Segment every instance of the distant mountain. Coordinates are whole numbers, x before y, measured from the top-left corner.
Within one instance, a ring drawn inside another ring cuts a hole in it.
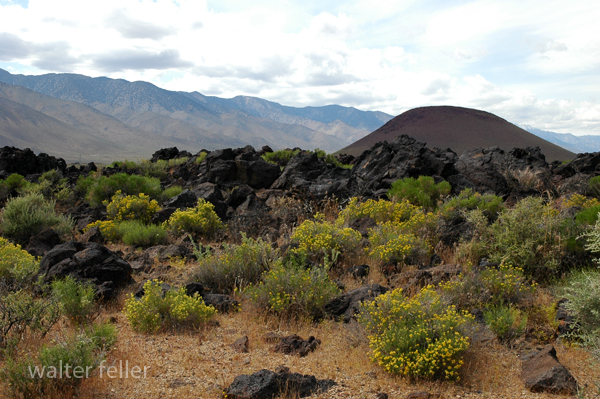
[[[137,152],[149,156],[144,145],[148,137],[171,146],[175,145],[193,151],[250,145],[257,147],[268,145],[275,149],[290,147],[300,147],[305,149],[320,148],[332,153],[369,133],[393,117],[381,112],[360,111],[354,108],[337,106],[294,108],[257,98],[240,96],[230,99],[205,96],[197,92],[189,93],[168,91],[146,82],[130,82],[121,79],[95,78],[73,74],[49,74],[36,76],[14,75],[0,68],[0,82],[15,86],[20,86],[56,99],[82,104],[92,108],[122,125],[117,129],[105,129],[102,138],[116,143],[123,140],[119,129],[127,132],[126,137],[134,135],[142,146]],[[30,100],[22,103],[45,114],[49,109]],[[69,117],[49,113],[48,115],[70,125]],[[82,127],[78,116],[72,116],[73,127]],[[90,134],[97,135],[98,132],[89,132],[98,125],[94,123],[86,128]],[[113,160],[123,156],[118,152],[110,155]],[[19,98],[12,98],[11,101],[20,102]],[[35,140],[29,146],[36,146]]]
[[[583,153],[596,152],[600,151],[600,136],[594,135],[575,136],[575,135],[567,133],[556,133],[535,128],[529,125],[518,125],[522,128],[535,135],[575,153]]]
[[[509,150],[515,147],[539,146],[548,161],[559,160],[566,160],[574,158],[575,154],[536,136],[497,116],[487,112],[473,109],[449,106],[433,106],[412,109],[397,116],[367,136],[337,152],[358,155],[377,142],[386,140],[390,141],[397,136],[405,134],[414,138],[418,141],[427,143],[427,147],[435,147],[443,149],[449,148],[459,154],[471,148],[497,146],[505,150]]]

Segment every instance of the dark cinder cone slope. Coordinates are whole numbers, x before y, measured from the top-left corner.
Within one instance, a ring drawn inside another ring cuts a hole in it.
[[[399,135],[405,134],[414,138],[420,142],[425,142],[429,148],[435,147],[444,149],[449,148],[460,155],[465,151],[470,149],[497,146],[506,151],[516,147],[523,148],[530,146],[539,146],[549,162],[557,160],[561,161],[573,159],[575,154],[530,133],[493,114],[480,110],[451,106],[432,106],[416,108],[405,112],[397,116],[375,131],[337,152],[357,156],[376,143],[384,140],[389,142]]]

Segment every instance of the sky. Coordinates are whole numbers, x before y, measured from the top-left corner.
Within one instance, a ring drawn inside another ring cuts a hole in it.
[[[561,133],[600,134],[600,4],[598,0],[483,0],[479,1],[425,0],[350,0],[344,1],[322,0],[216,0],[0,0],[0,67],[14,74],[74,73],[149,82],[168,90],[197,91],[203,94],[229,98],[239,95],[255,96],[290,106],[317,106],[336,104],[397,115],[411,108],[432,105],[453,105],[485,110],[512,122]]]

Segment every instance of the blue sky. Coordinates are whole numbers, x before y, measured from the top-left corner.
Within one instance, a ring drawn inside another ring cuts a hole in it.
[[[569,2],[563,0],[405,1],[373,0],[367,1],[285,0],[281,1],[199,0],[0,0],[0,67],[13,73],[34,74],[67,72],[132,80],[145,80],[170,90],[198,91],[204,94],[225,97],[240,95],[256,96],[292,106],[339,104],[366,110],[379,110],[395,115],[415,107],[429,105],[456,105],[486,110],[513,122],[553,131],[600,135],[600,2],[580,0]]]

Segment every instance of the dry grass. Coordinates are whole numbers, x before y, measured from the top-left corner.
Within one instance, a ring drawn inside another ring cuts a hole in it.
[[[100,378],[96,376],[83,382],[77,395],[60,397],[99,398],[217,398],[238,374],[250,374],[264,368],[272,370],[281,365],[289,367],[290,371],[314,375],[320,379],[331,378],[339,384],[327,392],[312,397],[317,398],[374,398],[378,392],[386,392],[393,398],[404,397],[408,392],[424,390],[443,398],[471,397],[492,398],[561,398],[556,395],[534,394],[525,389],[520,379],[520,363],[517,352],[495,342],[475,345],[467,352],[459,383],[412,381],[385,372],[369,360],[369,349],[361,329],[354,323],[346,324],[326,321],[316,324],[302,322],[282,323],[278,319],[264,315],[259,317],[251,305],[244,301],[242,312],[230,315],[217,315],[218,324],[191,332],[169,332],[152,335],[141,334],[132,331],[121,311],[124,294],[104,309],[103,318],[115,317],[120,338],[108,359],[108,364],[119,366],[120,362],[147,368],[147,378]],[[583,386],[589,386],[586,397],[592,398],[596,389],[594,383],[600,381],[600,369],[592,364],[586,352],[577,348],[557,345],[558,357]],[[271,352],[273,344],[262,341],[264,334],[273,331],[282,334],[297,334],[305,338],[313,334],[323,342],[316,351],[303,358]],[[236,353],[231,346],[235,339],[247,335],[250,343],[250,353]],[[5,398],[6,387],[2,387],[0,397]]]

